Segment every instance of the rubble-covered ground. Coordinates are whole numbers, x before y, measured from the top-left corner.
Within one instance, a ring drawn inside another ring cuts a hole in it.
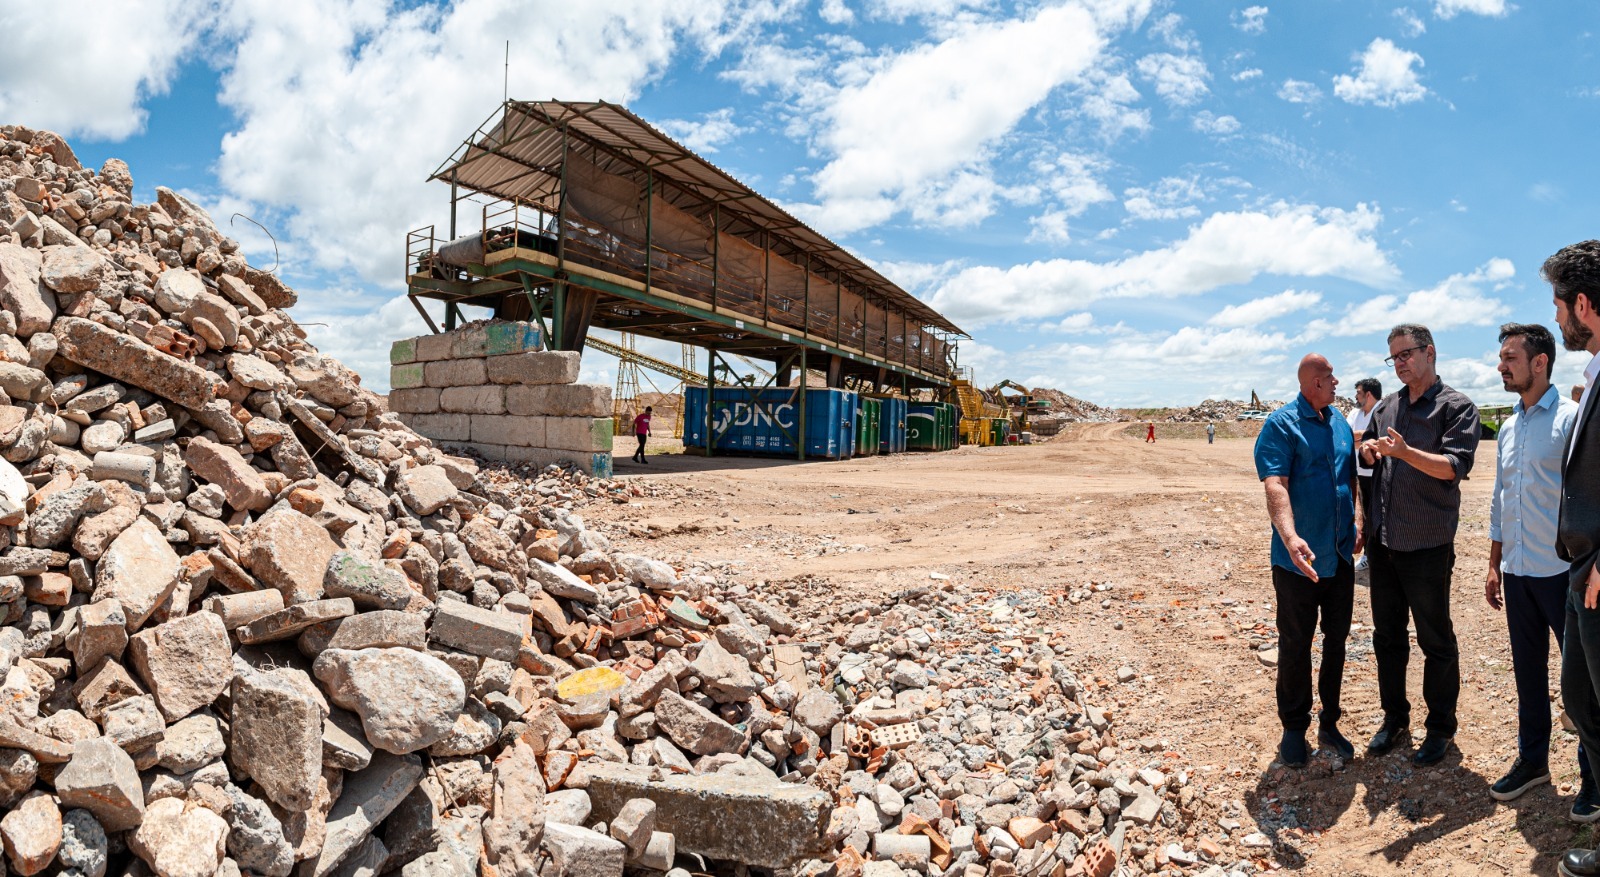
[[[289,312],[296,295],[275,276],[252,267],[198,206],[161,187],[156,204],[138,204],[124,163],[86,169],[55,134],[3,126],[0,140],[0,875],[263,877],[619,877],[623,874],[997,877],[1191,871],[1252,873],[1269,852],[1263,842],[1206,829],[1207,784],[1160,732],[1126,721],[1123,692],[1154,683],[1149,667],[1102,665],[1079,651],[1055,619],[1066,605],[1112,605],[1112,586],[1085,582],[1065,604],[1057,581],[976,582],[944,573],[841,597],[827,576],[775,575],[791,559],[855,552],[851,545],[754,539],[735,562],[656,548],[721,525],[631,523],[626,511],[644,503],[684,511],[710,508],[717,494],[701,484],[595,482],[555,467],[490,466],[445,452],[403,426],[348,368],[312,349]]]
[[[1147,445],[1115,424],[1079,424],[1049,444],[804,464],[748,458],[659,458],[652,467],[618,466],[626,483],[692,490],[685,498],[646,499],[589,515],[617,544],[680,564],[701,563],[756,593],[792,595],[795,616],[831,620],[911,588],[955,597],[941,606],[968,605],[973,639],[996,645],[1035,637],[1076,673],[1088,703],[1110,711],[1121,758],[1186,780],[1178,800],[1178,828],[1131,829],[1123,866],[1174,870],[1159,857],[1173,841],[1192,852],[1220,848],[1210,862],[1321,875],[1553,875],[1558,855],[1571,845],[1593,843],[1591,832],[1566,820],[1576,785],[1575,739],[1559,732],[1551,762],[1556,781],[1509,805],[1492,803],[1486,788],[1508,768],[1515,751],[1515,696],[1503,615],[1486,608],[1481,597],[1491,473],[1479,471],[1466,484],[1453,606],[1462,653],[1463,686],[1457,747],[1441,766],[1416,770],[1406,752],[1341,764],[1322,753],[1303,771],[1272,765],[1280,733],[1273,698],[1275,639],[1268,560],[1268,524],[1247,438],[1179,438]],[[1361,750],[1380,721],[1366,589],[1358,586],[1342,727]],[[1421,656],[1413,652],[1411,693],[1419,722]],[[1185,874],[1208,873],[1203,851],[1200,864],[1179,868]]]

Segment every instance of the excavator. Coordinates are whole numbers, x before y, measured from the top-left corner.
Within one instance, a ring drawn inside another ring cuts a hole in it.
[[[1047,413],[1052,405],[1048,400],[1036,399],[1029,388],[1006,378],[992,387],[988,392],[995,401],[1005,406],[1013,423],[1012,432],[1018,434],[1029,430],[1031,417],[1038,414]],[[1003,391],[1008,388],[1018,391],[1019,395],[1006,396]]]

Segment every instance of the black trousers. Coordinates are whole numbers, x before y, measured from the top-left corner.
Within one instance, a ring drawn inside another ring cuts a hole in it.
[[[1280,721],[1286,731],[1304,733],[1310,726],[1312,699],[1312,646],[1319,624],[1324,637],[1320,670],[1317,680],[1317,692],[1322,704],[1320,725],[1334,726],[1341,716],[1340,697],[1347,642],[1353,611],[1354,574],[1350,562],[1341,559],[1336,574],[1315,582],[1297,572],[1274,566],[1272,570],[1277,607],[1277,626],[1279,633],[1279,654],[1276,693]]]
[[[1407,669],[1410,651],[1407,622],[1415,623],[1418,645],[1424,656],[1423,697],[1429,712],[1424,726],[1431,736],[1452,737],[1457,729],[1457,706],[1460,686],[1459,651],[1450,614],[1449,599],[1455,553],[1452,544],[1412,551],[1395,551],[1381,545],[1369,546],[1370,586],[1374,630],[1373,645],[1378,667],[1380,699],[1387,723],[1409,726],[1410,704],[1407,695]]]
[[[1588,609],[1583,606],[1583,591],[1568,589],[1565,599],[1565,630],[1563,639],[1561,681],[1561,697],[1568,716],[1574,722],[1588,769],[1580,771],[1585,784],[1591,784],[1600,766],[1600,694],[1596,690],[1596,680],[1600,680],[1600,609]]]
[[[646,442],[648,436],[645,434],[637,434],[638,446],[633,456],[636,460],[644,458]]]
[[[1540,577],[1503,574],[1502,589],[1518,702],[1518,752],[1526,760],[1534,764],[1547,763],[1552,726],[1548,663],[1548,650],[1552,632],[1558,649],[1564,656],[1568,611],[1569,577],[1565,572],[1554,576]],[[1581,774],[1586,780],[1591,776],[1581,741],[1578,753]]]
[[[1358,475],[1357,478],[1364,521],[1371,521],[1371,499],[1374,489],[1374,475]]]

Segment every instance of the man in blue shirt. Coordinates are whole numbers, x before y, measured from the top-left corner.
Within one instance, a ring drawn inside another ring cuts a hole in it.
[[[1563,642],[1569,565],[1558,557],[1555,549],[1561,488],[1562,456],[1579,409],[1576,403],[1563,397],[1549,382],[1556,353],[1554,335],[1542,325],[1505,324],[1500,331],[1500,371],[1505,389],[1520,397],[1498,434],[1496,476],[1490,515],[1490,554],[1484,594],[1491,608],[1506,612],[1518,702],[1518,754],[1509,772],[1491,787],[1491,797],[1503,801],[1513,800],[1531,788],[1549,781],[1548,756],[1551,727],[1548,650],[1552,631],[1559,649]],[[1582,785],[1570,816],[1585,823],[1600,818],[1600,799],[1580,746],[1579,763]]]
[[[1352,617],[1354,580],[1352,557],[1361,547],[1362,523],[1355,504],[1356,478],[1353,434],[1340,411],[1332,407],[1338,383],[1326,358],[1309,353],[1298,366],[1300,393],[1296,400],[1272,413],[1264,422],[1255,447],[1256,469],[1265,487],[1268,511],[1274,527],[1271,554],[1279,636],[1277,707],[1284,730],[1278,758],[1285,766],[1303,766],[1310,756],[1304,734],[1309,729],[1312,700],[1312,646],[1320,616],[1324,643],[1317,689],[1322,705],[1317,740],[1342,758],[1353,758],[1353,747],[1337,728],[1345,648]]]

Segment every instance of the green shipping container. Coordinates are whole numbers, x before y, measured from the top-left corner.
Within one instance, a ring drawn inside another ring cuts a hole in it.
[[[856,456],[878,455],[881,436],[882,412],[882,400],[857,396],[857,409]]]
[[[907,448],[911,450],[942,451],[957,448],[959,441],[959,414],[955,405],[948,403],[910,403],[907,412]]]

